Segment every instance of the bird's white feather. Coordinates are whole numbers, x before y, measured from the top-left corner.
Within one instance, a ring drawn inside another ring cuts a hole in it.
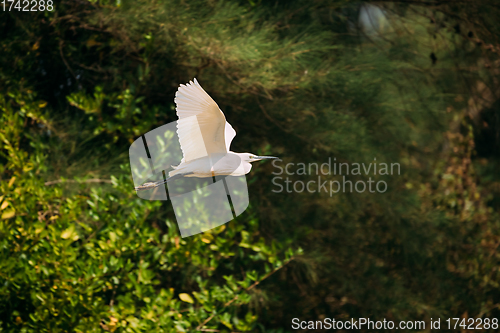
[[[230,150],[230,146],[232,141],[236,135],[236,132],[230,124],[226,121],[225,128],[225,138],[226,148],[229,153]]]
[[[196,79],[185,85],[181,84],[176,94],[175,100],[177,113],[179,119],[177,123],[177,131],[183,155],[182,162],[187,162],[213,154],[226,154],[230,143],[236,134],[233,128],[227,123],[224,115],[214,100],[205,91],[199,84]],[[229,135],[226,140],[225,134]]]

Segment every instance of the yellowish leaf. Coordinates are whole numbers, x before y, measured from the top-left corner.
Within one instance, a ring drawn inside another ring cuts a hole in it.
[[[61,238],[66,239],[67,239],[72,236],[71,235],[73,231],[71,228],[70,228],[66,229],[66,230],[62,232],[61,237]]]
[[[31,163],[25,163],[27,164],[23,165],[23,170],[24,172],[28,172],[32,170],[33,168],[33,164]]]
[[[194,302],[193,298],[189,295],[190,294],[185,293],[181,293],[180,295],[179,293],[179,297],[182,301],[193,304]]]
[[[2,210],[6,208],[9,204],[9,203],[8,201],[4,201],[0,207],[0,210]]]
[[[223,324],[227,327],[231,329],[233,328],[233,325],[230,323],[224,320],[221,320],[222,325]]]
[[[220,233],[224,231],[226,227],[227,226],[223,225],[215,229],[216,233]]]
[[[14,183],[16,179],[16,178],[14,175],[10,180],[8,184],[9,189]]]
[[[3,219],[7,219],[11,218],[15,216],[15,210],[8,210],[10,211],[6,211],[3,213],[1,218]]]
[[[40,102],[38,106],[40,107],[38,108],[43,108],[47,106],[47,102],[43,101],[41,102]]]
[[[78,240],[79,238],[78,234],[75,232],[74,227],[73,225],[62,232],[61,237],[61,238],[66,239],[70,239],[74,241]]]
[[[201,240],[205,243],[207,243],[207,244],[211,242],[214,238],[212,234],[208,232],[206,232],[201,236]]]
[[[34,45],[33,44],[32,50],[35,51],[39,48],[40,44],[38,40]]]

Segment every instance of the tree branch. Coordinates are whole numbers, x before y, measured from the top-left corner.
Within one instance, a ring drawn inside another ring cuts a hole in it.
[[[249,287],[245,289],[247,290],[245,291],[249,291],[258,285],[263,281],[279,270],[286,265],[295,258],[291,256],[291,258],[285,261],[281,266],[277,268],[265,275],[262,279],[257,281]],[[212,315],[207,318],[204,322],[197,327],[197,331],[209,331],[206,329],[202,329],[202,327],[206,325],[217,313],[213,313]],[[236,295],[235,297],[223,305],[222,309],[223,309],[230,305],[239,298],[239,295]]]
[[[60,183],[108,183],[112,184],[112,181],[107,179],[89,179],[81,181],[73,180],[68,180],[61,179],[52,181],[45,182],[45,184],[46,186]]]

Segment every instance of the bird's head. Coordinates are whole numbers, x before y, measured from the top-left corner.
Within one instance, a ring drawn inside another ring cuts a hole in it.
[[[272,159],[276,159],[279,157],[267,156],[259,156],[249,153],[240,153],[239,155],[244,162],[249,162],[249,163],[258,161],[263,160]]]

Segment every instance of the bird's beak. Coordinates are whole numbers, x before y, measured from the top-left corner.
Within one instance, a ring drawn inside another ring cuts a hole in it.
[[[268,156],[257,156],[258,161],[259,160],[274,159],[278,159],[278,157]]]

